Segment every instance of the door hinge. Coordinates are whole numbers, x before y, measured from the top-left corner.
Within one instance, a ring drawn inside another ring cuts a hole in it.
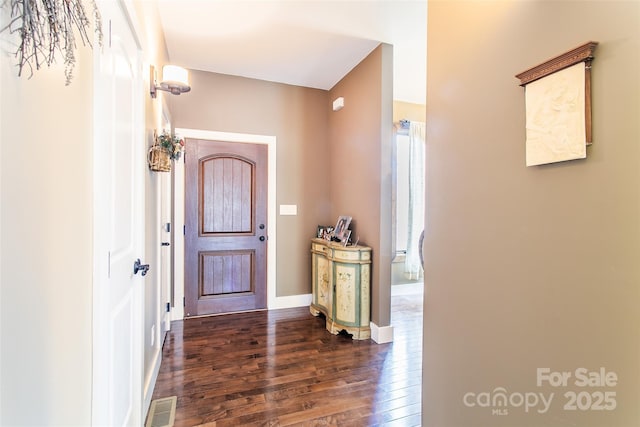
[[[166,305],[166,312],[170,312],[170,302],[167,302]]]
[[[183,236],[186,236],[186,225],[183,225]]]
[[[186,307],[186,299],[187,298],[183,297],[183,307]]]

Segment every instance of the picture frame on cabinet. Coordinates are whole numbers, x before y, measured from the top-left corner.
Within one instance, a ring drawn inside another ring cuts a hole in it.
[[[327,226],[324,233],[324,239],[329,241],[331,240],[333,236],[334,228],[333,226]]]
[[[320,225],[318,225],[317,228],[316,238],[319,238],[324,239],[325,237],[326,230],[326,226]]]
[[[342,242],[345,238],[347,231],[351,232],[348,229],[352,219],[352,217],[348,216],[339,216],[334,232],[334,236]],[[347,239],[348,241],[348,234]]]
[[[348,245],[351,233],[351,230],[347,229],[345,233],[343,233],[343,237],[344,236],[341,241],[343,247],[345,247]]]

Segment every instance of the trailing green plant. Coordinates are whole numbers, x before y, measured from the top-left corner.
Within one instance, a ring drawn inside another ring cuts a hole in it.
[[[0,33],[7,30],[12,34],[17,34],[19,38],[18,47],[15,54],[17,59],[18,75],[21,76],[24,70],[28,69],[30,77],[45,64],[49,66],[56,62],[56,57],[59,53],[64,58],[66,86],[71,83],[76,62],[75,53],[77,37],[81,40],[82,44],[93,47],[87,31],[91,26],[83,5],[82,0],[3,0],[2,7],[9,5],[11,11],[9,23],[1,29]],[[102,27],[100,13],[94,0],[89,0],[93,10],[94,28],[99,45],[102,46]]]
[[[176,136],[163,131],[163,133],[158,136],[158,141],[159,145],[163,148],[169,153],[169,157],[173,160],[178,160],[183,152],[184,146],[184,140]]]

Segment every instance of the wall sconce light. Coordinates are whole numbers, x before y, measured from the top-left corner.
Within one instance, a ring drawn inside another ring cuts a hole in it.
[[[152,64],[150,67],[150,93],[152,98],[156,98],[157,94],[157,90],[167,91],[175,95],[179,95],[182,93],[190,92],[191,88],[188,81],[188,71],[184,68],[173,65],[164,65],[162,73],[162,79],[159,85],[157,84],[155,68]]]

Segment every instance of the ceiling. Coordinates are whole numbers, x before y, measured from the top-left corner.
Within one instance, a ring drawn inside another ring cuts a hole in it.
[[[394,45],[394,100],[424,104],[426,91],[426,1],[385,0],[156,0],[171,63],[188,68],[321,89],[329,90],[374,49],[381,42]]]

